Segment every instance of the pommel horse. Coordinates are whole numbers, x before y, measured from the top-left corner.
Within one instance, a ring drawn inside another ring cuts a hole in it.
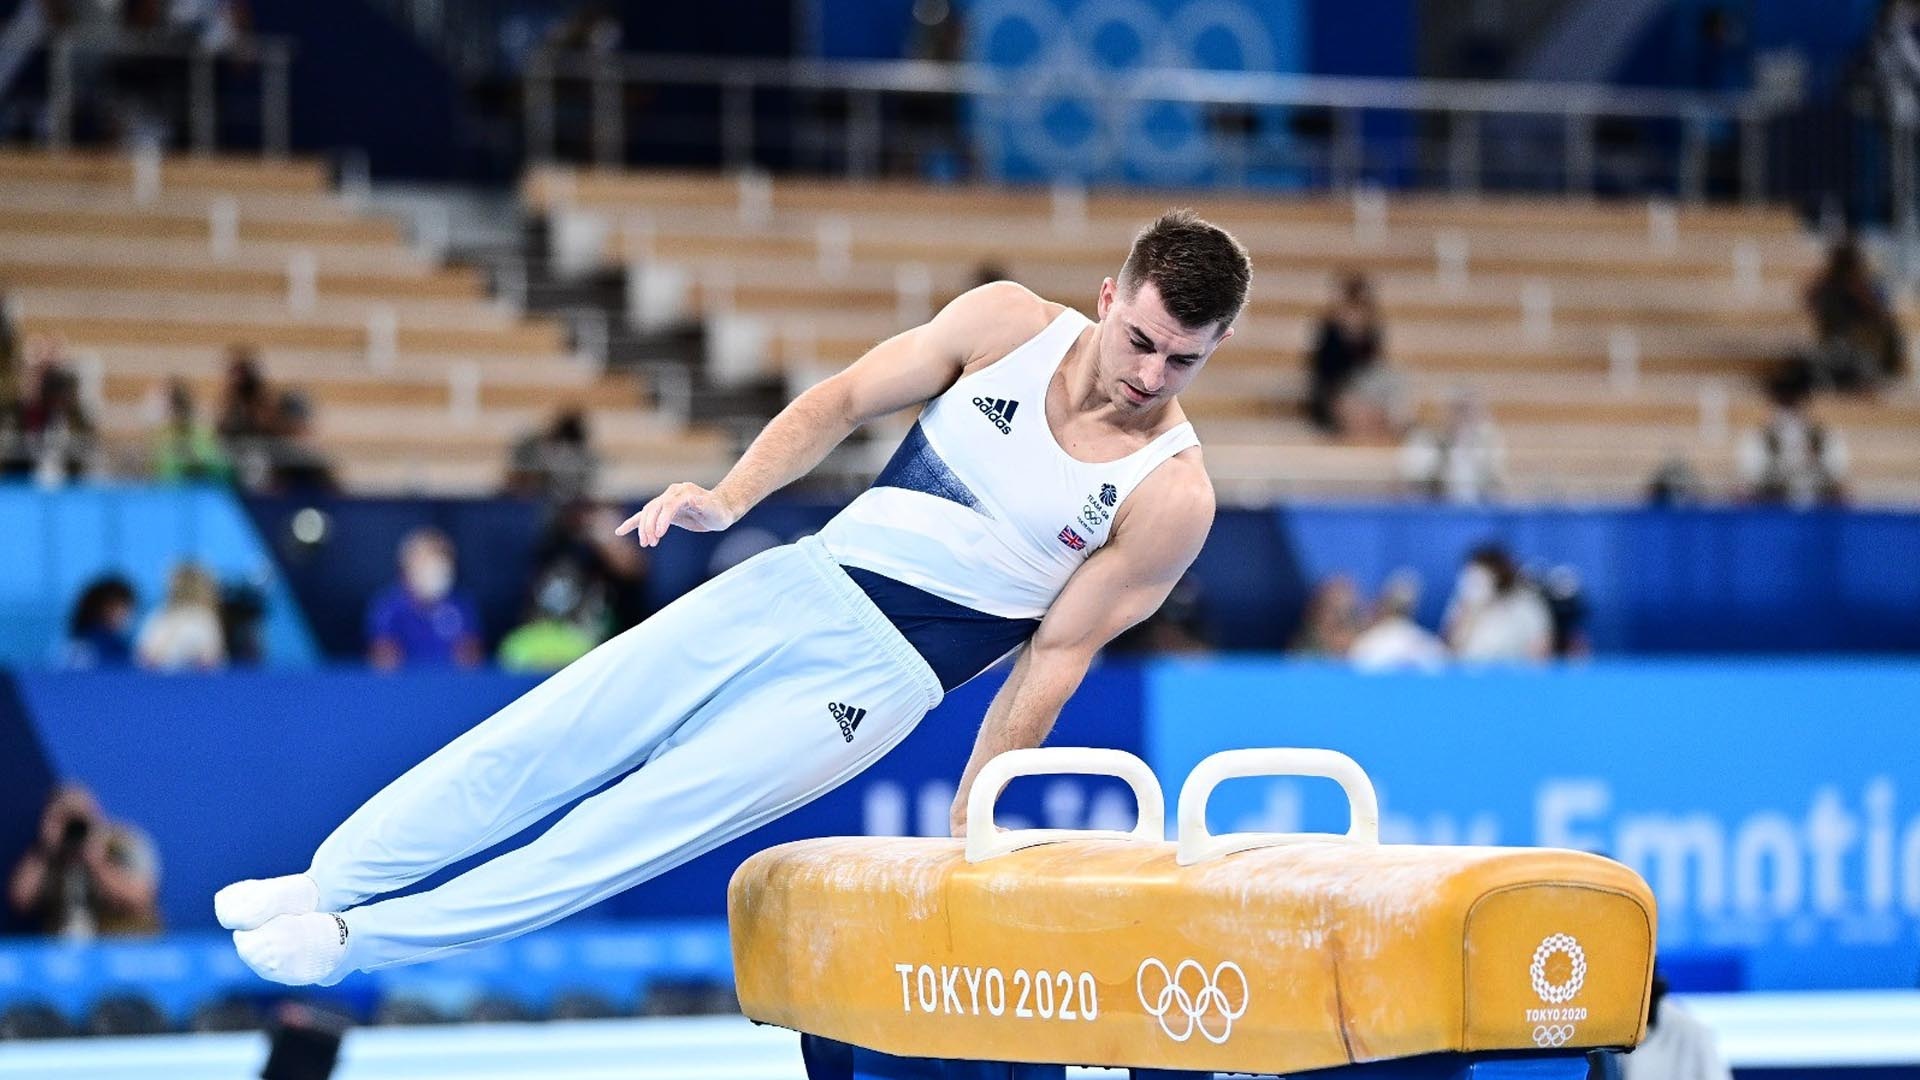
[[[1008,752],[987,764],[970,794],[966,839],[832,838],[782,844],[749,858],[731,879],[729,909],[738,998],[748,1018],[800,1032],[809,1080],[902,1080],[921,1077],[1058,1080],[1068,1065],[1128,1068],[1134,1078],[1313,1072],[1326,1080],[1584,1080],[1589,1048],[1629,1049],[1644,1039],[1656,924],[1652,892],[1634,871],[1603,857],[1565,850],[1380,844],[1378,798],[1363,769],[1337,751],[1296,749],[1229,750],[1201,761],[1179,792],[1177,842],[1166,841],[1163,792],[1143,761],[1120,751],[1053,748]],[[1344,788],[1352,817],[1346,834],[1208,833],[1205,811],[1212,790],[1228,778],[1281,775],[1329,777]],[[998,830],[991,815],[1001,791],[1018,775],[1098,773],[1125,779],[1139,802],[1132,831]]]

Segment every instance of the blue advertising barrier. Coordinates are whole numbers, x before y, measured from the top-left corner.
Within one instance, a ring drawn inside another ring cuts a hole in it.
[[[1381,789],[1383,842],[1560,846],[1610,853],[1648,878],[1660,905],[1661,954],[1718,954],[1730,959],[1736,984],[1748,988],[1912,987],[1920,975],[1920,667],[1887,663],[1621,663],[1537,671],[1479,670],[1432,676],[1365,676],[1334,666],[1227,660],[1158,663],[1145,680],[1148,758],[1174,801],[1178,783],[1201,758],[1220,749],[1262,745],[1328,746],[1358,759]],[[1344,807],[1331,784],[1243,780],[1219,788],[1212,801],[1211,828],[1279,831],[1344,829]]]
[[[1097,667],[1066,711],[1052,743],[1119,747],[1146,755],[1174,803],[1180,782],[1204,754],[1233,746],[1298,745],[1338,748],[1362,762],[1382,789],[1383,835],[1388,841],[1572,846],[1612,853],[1647,876],[1661,904],[1661,954],[1680,985],[1700,989],[1910,988],[1920,974],[1920,663],[1755,661],[1601,663],[1542,671],[1464,670],[1429,676],[1363,676],[1335,666],[1243,658]],[[385,782],[532,684],[509,676],[446,673],[393,676],[341,673],[159,677],[130,674],[20,674],[14,686],[54,774],[88,782],[110,813],[146,827],[161,849],[163,914],[175,929],[211,927],[210,893],[235,877],[294,871],[331,827]],[[752,851],[790,839],[827,835],[944,833],[955,780],[998,676],[958,689],[892,754],[853,782],[768,827],[599,906],[587,918],[717,917],[731,871]],[[1004,798],[1002,824],[1123,828],[1132,824],[1132,799],[1118,783],[1066,777],[1023,779]],[[1340,828],[1340,808],[1332,785],[1244,780],[1223,785],[1214,798],[1212,828]]]
[[[86,783],[110,815],[138,824],[154,838],[162,861],[160,906],[170,928],[212,927],[212,892],[238,878],[297,872],[332,828],[381,786],[535,684],[532,679],[485,673],[423,672],[394,676],[357,672],[160,677],[135,673],[23,673],[15,683],[55,775]],[[953,692],[894,752],[849,784],[779,821],[597,907],[600,916],[649,918],[720,915],[732,870],[747,856],[768,845],[806,837],[868,833],[945,835],[954,786],[999,676],[995,672]],[[1002,822],[1067,827],[1132,820],[1132,799],[1120,782],[1076,777],[1036,780],[1008,791]],[[1095,669],[1062,717],[1058,739],[1140,750],[1139,673],[1117,665]],[[470,859],[427,880],[430,885],[473,864]],[[549,823],[542,821],[506,844],[514,846]],[[808,707],[798,705],[794,723],[808,721]],[[821,701],[816,722],[834,723]],[[18,852],[7,850],[0,857],[8,867]]]

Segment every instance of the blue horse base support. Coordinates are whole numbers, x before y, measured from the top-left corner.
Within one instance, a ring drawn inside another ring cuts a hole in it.
[[[1300,1080],[1586,1080],[1589,1076],[1618,1078],[1613,1055],[1593,1051],[1597,1060],[1590,1060],[1587,1050],[1521,1054],[1437,1054],[1290,1074]],[[972,1061],[896,1057],[818,1036],[802,1034],[801,1045],[808,1080],[1066,1080],[1067,1065]],[[1210,1080],[1222,1076],[1253,1076],[1137,1068],[1126,1071],[1130,1080]]]

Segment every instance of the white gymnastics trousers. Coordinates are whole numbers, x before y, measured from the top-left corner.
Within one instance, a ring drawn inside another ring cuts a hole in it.
[[[758,555],[694,590],[569,666],[402,775],[355,812],[319,846],[308,872],[320,889],[320,910],[342,912],[351,934],[339,975],[449,956],[544,926],[717,847],[827,792],[866,768],[903,739],[943,694],[933,671],[816,541],[811,538]],[[367,904],[491,845],[619,776],[618,782],[581,802],[539,837],[426,892]]]

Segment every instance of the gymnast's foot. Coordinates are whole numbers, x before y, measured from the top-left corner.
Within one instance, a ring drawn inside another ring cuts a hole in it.
[[[231,930],[251,930],[261,926],[277,916],[307,914],[318,908],[318,889],[313,879],[303,873],[272,878],[244,880],[220,889],[214,897],[216,916],[221,926]]]
[[[289,985],[330,984],[338,981],[347,948],[349,930],[342,916],[324,911],[276,916],[258,928],[236,931],[232,936],[240,958],[255,972],[265,979]]]

